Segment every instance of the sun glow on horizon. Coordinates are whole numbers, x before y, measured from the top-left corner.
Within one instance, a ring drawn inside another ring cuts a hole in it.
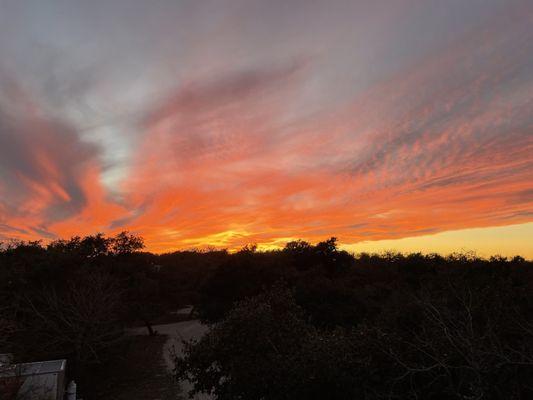
[[[443,232],[431,235],[404,238],[393,240],[369,241],[352,244],[341,244],[341,248],[354,253],[367,252],[371,253],[389,251],[398,251],[404,253],[416,253],[420,252],[424,254],[437,253],[443,255],[459,252],[473,252],[479,256],[486,258],[499,255],[506,257],[520,256],[533,261],[533,247],[532,243],[533,233],[533,223],[522,224],[506,226],[468,229]]]

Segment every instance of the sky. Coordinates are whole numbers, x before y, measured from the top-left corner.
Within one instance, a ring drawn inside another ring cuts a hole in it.
[[[391,250],[432,252],[475,251],[484,256],[492,254],[533,256],[533,3],[525,0],[362,0],[150,0],[0,0],[0,240],[50,240],[100,232],[111,234],[125,230],[144,236],[148,250],[159,252],[208,246],[233,249],[255,242],[262,248],[274,248],[299,238],[315,242],[335,235],[346,249],[357,251]]]

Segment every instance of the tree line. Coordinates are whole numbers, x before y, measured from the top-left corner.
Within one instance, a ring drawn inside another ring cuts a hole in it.
[[[176,359],[176,377],[188,377],[194,384],[194,392],[213,392],[221,399],[467,399],[525,399],[533,395],[533,275],[532,262],[519,257],[482,259],[471,254],[436,255],[386,253],[354,255],[339,249],[335,237],[316,244],[295,240],[279,250],[262,252],[250,245],[233,254],[225,250],[183,251],[157,255],[145,252],[142,238],[125,232],[112,237],[100,234],[50,242],[20,242],[3,244],[0,251],[0,352],[13,352],[19,362],[66,357],[75,374],[89,379],[94,368],[110,362],[123,343],[125,326],[142,323],[150,332],[153,323],[184,304],[193,304],[197,316],[212,327],[201,341],[187,344],[185,355]]]

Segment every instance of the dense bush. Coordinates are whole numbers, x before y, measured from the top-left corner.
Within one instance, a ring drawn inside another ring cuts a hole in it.
[[[531,298],[505,289],[481,288],[462,284],[458,287],[450,286],[447,292],[433,292],[422,289],[408,301],[387,303],[380,318],[348,328],[320,328],[312,324],[289,290],[275,287],[270,291],[240,302],[198,342],[186,343],[184,356],[176,358],[176,372],[180,379],[187,378],[194,383],[194,392],[214,393],[219,400],[230,399],[396,399],[525,399],[533,396],[533,325],[519,304]]]

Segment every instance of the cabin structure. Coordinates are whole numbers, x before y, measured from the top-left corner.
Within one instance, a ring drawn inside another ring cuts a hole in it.
[[[12,364],[8,361],[6,362],[7,357],[3,357],[4,362],[0,363],[0,398],[8,400],[63,400],[65,395],[65,381],[66,359],[26,363]]]

